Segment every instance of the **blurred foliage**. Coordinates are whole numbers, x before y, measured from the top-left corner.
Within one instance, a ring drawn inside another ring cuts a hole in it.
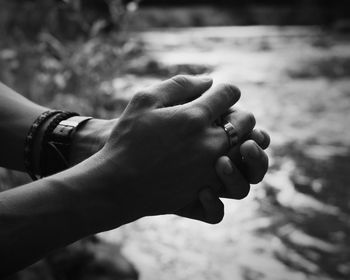
[[[138,52],[138,45],[127,41],[116,33],[107,37],[102,36],[91,38],[85,41],[72,42],[63,44],[50,34],[45,33],[40,36],[38,43],[33,45],[25,42],[18,46],[0,51],[0,55],[2,63],[2,70],[0,78],[26,96],[38,103],[53,107],[61,107],[101,117],[109,102],[100,87],[102,82],[119,75],[124,69],[124,61],[130,56]]]
[[[141,51],[141,46],[132,40],[128,34],[127,29],[128,6],[119,0],[100,1],[86,0],[72,0],[67,2],[50,0],[27,1],[13,0],[1,0],[0,19],[1,24],[0,35],[0,80],[4,82],[32,100],[47,106],[70,109],[83,113],[98,116],[106,116],[105,110],[115,110],[100,87],[102,81],[116,76],[122,72],[126,61],[132,56]],[[132,2],[135,8],[136,2]]]
[[[128,6],[118,0],[104,1],[74,0],[66,2],[53,0],[41,0],[35,1],[25,0],[0,0],[0,81],[6,84],[37,103],[53,108],[76,111],[80,113],[100,117],[114,117],[121,112],[125,104],[111,100],[113,96],[102,87],[103,81],[114,78],[124,71],[126,61],[142,52],[142,45],[130,37],[127,31],[127,22],[129,13]],[[0,184],[2,189],[25,184],[28,180],[28,176],[17,172],[0,169]],[[135,9],[136,2],[131,2]]]
[[[130,2],[127,6],[122,0],[103,0],[99,1],[93,0],[39,0],[35,1],[27,0],[0,0],[0,23],[0,35],[16,39],[26,38],[28,40],[35,40],[41,32],[47,32],[53,35],[60,40],[65,39],[75,40],[80,37],[85,37],[95,35],[102,31],[118,30],[122,28],[127,14],[127,10],[130,5],[137,5],[137,1]]]

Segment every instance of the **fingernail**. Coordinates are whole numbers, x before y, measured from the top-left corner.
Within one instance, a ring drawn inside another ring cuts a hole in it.
[[[230,160],[226,160],[228,161],[225,161],[225,165],[223,171],[225,175],[231,175],[233,172],[232,164],[231,164]]]

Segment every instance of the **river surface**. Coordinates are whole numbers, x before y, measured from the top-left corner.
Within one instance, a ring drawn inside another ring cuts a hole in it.
[[[169,279],[174,280],[191,279],[244,280],[259,279],[293,280],[314,279],[350,279],[350,77],[350,40],[324,31],[316,27],[305,28],[293,27],[263,27],[227,27],[157,30],[135,34],[135,39],[143,41],[146,57],[169,69],[192,69],[211,74],[217,82],[230,82],[239,86],[243,92],[239,105],[255,113],[258,126],[266,129],[272,134],[272,144],[268,152],[271,158],[270,170],[264,181],[253,188],[249,197],[241,201],[224,200],[226,216],[219,225],[209,225],[173,216],[145,218],[116,230],[102,234],[103,237],[122,244],[124,252],[140,271],[141,280]],[[159,79],[148,73],[144,75],[121,77],[112,82],[118,88],[122,80],[143,85]]]

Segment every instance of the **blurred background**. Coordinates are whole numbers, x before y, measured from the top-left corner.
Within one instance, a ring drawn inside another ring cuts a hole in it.
[[[137,89],[177,74],[210,74],[219,82],[232,82],[242,89],[242,98],[239,105],[255,113],[259,127],[267,129],[272,134],[272,145],[268,152],[271,158],[270,170],[263,183],[253,187],[250,196],[242,201],[224,201],[226,213],[223,223],[213,226],[172,216],[145,218],[116,230],[86,239],[51,255],[46,259],[15,275],[12,279],[138,279],[147,280],[168,279],[172,280],[193,279],[244,280],[267,279],[285,280],[322,279],[350,279],[350,6],[346,0],[292,0],[288,1],[268,0],[201,0],[183,1],[147,0],[141,1],[99,0],[0,0],[0,80],[30,99],[53,108],[71,110],[101,118],[110,118],[118,116]],[[28,181],[26,174],[0,169],[0,185],[5,189]]]

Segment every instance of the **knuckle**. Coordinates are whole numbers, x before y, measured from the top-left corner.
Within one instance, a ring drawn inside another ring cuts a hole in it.
[[[136,93],[132,99],[132,103],[135,105],[142,106],[150,106],[156,103],[157,101],[155,96],[150,93],[146,91],[141,91],[137,93]]]
[[[203,126],[205,122],[204,123],[205,118],[203,114],[203,111],[197,108],[197,107],[195,108],[191,108],[193,109],[189,110],[183,114],[184,118],[186,122],[191,124],[191,127],[201,127]]]
[[[201,103],[201,104],[196,105],[196,110],[197,110],[199,115],[200,115],[202,120],[211,120],[213,115],[212,109],[211,109],[210,105],[205,103]]]

